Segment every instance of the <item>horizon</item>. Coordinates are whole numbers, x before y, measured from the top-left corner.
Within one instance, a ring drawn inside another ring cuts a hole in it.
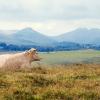
[[[67,31],[63,33],[51,35],[46,34],[42,33],[41,32],[30,27],[24,27],[26,28],[18,29],[8,30],[4,30],[0,29],[0,32],[3,32],[3,34],[8,35],[16,33],[18,31],[25,30],[23,29],[28,29],[38,32],[43,35],[52,37],[55,36],[53,37],[58,36],[65,34],[67,34],[74,31],[81,29],[82,31],[82,29],[89,30],[94,30],[92,29],[96,30],[94,29],[100,30],[100,28],[89,28],[83,27],[79,27],[70,31]]]
[[[100,7],[100,1],[98,0],[78,0],[80,1],[72,0],[68,1],[64,0],[44,0],[40,1],[42,0],[10,0],[8,1],[4,0],[0,0],[0,29],[5,30],[14,30],[19,29],[17,30],[23,29],[27,27],[30,27],[43,34],[49,36],[56,36],[62,34],[66,32],[69,32],[76,29],[80,27],[83,28],[85,27],[90,29],[91,28],[100,28],[100,15],[99,11]]]

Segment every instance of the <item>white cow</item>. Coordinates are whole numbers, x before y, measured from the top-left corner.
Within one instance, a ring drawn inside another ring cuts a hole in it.
[[[31,62],[36,61],[40,61],[40,59],[37,53],[36,49],[33,48],[29,50],[21,53],[12,54],[8,54],[0,55],[0,68],[17,68],[26,67],[30,67],[31,63]]]

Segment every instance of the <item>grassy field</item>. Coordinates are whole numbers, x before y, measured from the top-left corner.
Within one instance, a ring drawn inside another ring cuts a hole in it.
[[[100,100],[100,51],[90,50],[82,50],[80,51],[71,51],[43,53],[39,53],[39,57],[40,56],[43,58],[41,62],[33,62],[33,68],[27,69],[7,70],[0,70],[0,100]]]
[[[40,53],[40,56],[43,58],[42,63],[53,64],[62,64],[77,63],[100,63],[100,51],[92,50],[78,50],[80,51],[76,50],[78,51],[68,51],[56,52],[44,53]]]
[[[44,59],[40,60],[42,61],[38,63],[43,64],[65,64],[80,63],[93,63],[100,64],[100,51],[94,50],[77,50],[75,51],[65,51],[51,52],[47,53],[47,52],[42,53],[44,52],[39,52],[39,56]],[[15,53],[17,52],[0,52],[0,54],[6,54]]]
[[[42,66],[34,67],[30,69],[21,69],[13,71],[1,71],[0,69],[0,100],[100,100],[100,65],[94,64],[71,64],[69,65],[58,65],[49,67],[47,66]]]

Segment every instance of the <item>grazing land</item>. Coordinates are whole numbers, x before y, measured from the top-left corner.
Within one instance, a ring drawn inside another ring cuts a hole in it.
[[[100,100],[100,65],[98,64],[71,64],[67,65],[43,66],[34,67],[30,69],[21,69],[13,71],[10,70],[6,71],[0,71],[0,100]]]
[[[82,50],[80,51],[71,51],[57,52],[43,53],[39,53],[39,54],[43,59],[42,58],[41,62],[33,62],[32,66],[34,66],[32,68],[16,69],[14,70],[10,69],[8,70],[4,69],[0,69],[0,100],[100,100],[100,51],[90,50]]]
[[[44,53],[40,53],[40,56],[44,59],[42,61],[43,63],[52,64],[67,64],[72,63],[70,64],[75,63],[99,63],[100,65],[100,51],[94,50],[78,50],[74,51],[66,51],[56,52]]]
[[[42,59],[41,62],[38,63],[43,64],[66,64],[81,63],[93,63],[100,64],[100,51],[98,50],[94,50],[91,49],[87,50],[78,50],[74,51],[76,50],[72,51],[64,51],[50,52],[40,52],[39,55]],[[10,52],[11,51],[7,52],[0,52],[0,56],[2,54],[7,54],[16,53],[16,51]],[[17,52],[18,54],[18,51]]]

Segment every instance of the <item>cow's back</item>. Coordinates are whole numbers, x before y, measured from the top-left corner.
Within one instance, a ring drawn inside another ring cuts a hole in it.
[[[28,60],[26,56],[25,58],[25,55],[22,51],[22,53],[11,54],[7,55],[8,56],[4,58],[6,58],[3,64],[2,65],[3,67],[10,68],[16,68],[14,69],[18,68],[21,68],[21,66],[26,65],[27,65],[28,62],[29,64],[29,60]]]
[[[0,68],[3,67],[3,66],[8,59],[13,55],[10,54],[4,54],[0,55]]]

